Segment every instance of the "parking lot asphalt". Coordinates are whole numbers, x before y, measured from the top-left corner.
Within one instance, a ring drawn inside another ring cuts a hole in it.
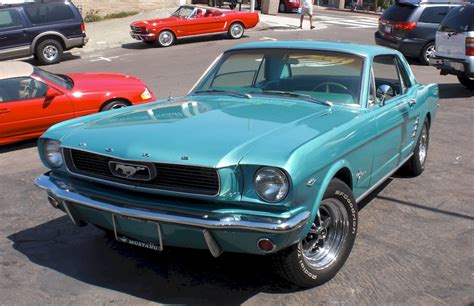
[[[161,253],[123,245],[108,238],[94,227],[76,228],[64,214],[48,205],[44,193],[33,186],[33,180],[47,169],[39,162],[34,141],[0,148],[0,304],[145,304],[154,302],[167,304],[272,305],[307,305],[328,303],[361,304],[473,304],[474,251],[473,159],[474,103],[473,92],[466,90],[451,76],[440,76],[436,70],[413,61],[412,68],[421,83],[439,83],[441,99],[438,115],[432,126],[428,159],[425,172],[417,178],[406,178],[399,174],[390,179],[361,204],[358,236],[353,251],[344,267],[332,281],[317,288],[302,290],[283,284],[269,268],[267,257],[227,254],[215,259],[207,251],[167,248]],[[61,64],[46,68],[55,72],[112,71],[133,74],[143,79],[159,98],[184,95],[205,69],[220,52],[237,43],[253,41],[300,39],[332,39],[373,43],[374,28],[349,28],[330,24],[326,29],[315,31],[272,31],[250,32],[240,41],[212,38],[190,39],[170,48],[156,49],[130,41],[121,47],[79,57],[71,56]]]

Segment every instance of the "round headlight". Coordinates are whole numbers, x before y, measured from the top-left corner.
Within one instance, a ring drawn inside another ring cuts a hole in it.
[[[255,190],[258,196],[264,201],[273,203],[278,202],[284,199],[288,193],[289,189],[289,185],[287,176],[282,170],[275,168],[267,167],[263,167],[257,171],[254,180],[254,184]]]
[[[63,164],[63,157],[61,151],[61,146],[60,148],[61,143],[59,141],[48,139],[44,144],[44,155],[45,159],[50,166],[54,168],[58,168],[62,166]]]

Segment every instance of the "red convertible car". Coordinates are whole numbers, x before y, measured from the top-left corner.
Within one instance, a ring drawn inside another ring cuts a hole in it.
[[[170,17],[166,18],[141,21],[136,21],[131,24],[131,37],[149,44],[154,44],[158,46],[165,47],[171,46],[176,40],[180,38],[201,35],[213,35],[223,33],[227,33],[230,38],[237,39],[242,37],[245,30],[256,26],[259,20],[258,12],[246,12],[223,10],[212,8],[189,5],[185,5],[178,8]]]
[[[23,62],[2,62],[0,66],[0,145],[3,145],[39,136],[53,124],[69,119],[102,111],[153,101],[154,96],[144,83],[136,77],[121,74],[99,73],[85,73],[64,75],[51,73]]]

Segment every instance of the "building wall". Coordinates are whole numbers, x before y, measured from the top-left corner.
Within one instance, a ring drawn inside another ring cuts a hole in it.
[[[98,10],[100,15],[104,15],[112,13],[122,12],[139,11],[143,11],[155,9],[162,9],[171,8],[175,7],[180,4],[180,0],[113,0],[71,0],[77,6],[81,6],[83,14],[89,11],[94,10]]]

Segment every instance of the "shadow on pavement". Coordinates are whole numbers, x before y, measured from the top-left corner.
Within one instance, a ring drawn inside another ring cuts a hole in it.
[[[131,43],[126,43],[121,45],[121,47],[125,49],[138,50],[154,48],[154,46],[153,45],[149,45],[145,43],[141,42],[135,42]]]
[[[300,290],[280,281],[273,273],[266,257],[237,254],[224,254],[218,258],[213,258],[208,251],[173,248],[166,248],[160,253],[119,243],[105,236],[103,232],[92,226],[77,228],[65,216],[56,219],[11,235],[7,238],[13,242],[13,248],[26,256],[34,263],[56,271],[85,283],[121,292],[151,301],[168,304],[222,304],[229,305],[240,304],[260,292],[277,293],[294,292]],[[64,288],[66,292],[71,292],[72,288]],[[55,283],[56,288],[63,285]]]
[[[225,39],[230,39],[232,38],[228,38],[226,34],[216,34],[214,35],[190,37],[181,38],[177,40],[176,41],[174,45],[179,45],[193,43],[206,42],[213,41],[217,41]],[[126,49],[141,50],[143,49],[156,48],[152,45],[148,45],[142,42],[135,42],[133,43],[128,43],[122,44],[122,48]],[[241,39],[244,39],[249,37],[250,36],[243,35]],[[171,49],[174,46],[170,46]]]
[[[72,60],[81,59],[81,56],[75,55],[71,54],[73,53],[65,52],[62,57],[61,62],[71,61]],[[42,65],[38,62],[32,57],[29,58],[24,60],[23,61],[35,66],[45,66],[43,65]]]
[[[0,145],[0,154],[2,153],[6,153],[19,150],[35,147],[37,146],[37,138],[29,140],[28,140],[15,143],[6,145]]]
[[[441,99],[458,98],[469,98],[474,96],[474,92],[473,90],[469,90],[462,85],[460,84],[447,83],[449,84],[438,84],[439,88],[439,95]]]

